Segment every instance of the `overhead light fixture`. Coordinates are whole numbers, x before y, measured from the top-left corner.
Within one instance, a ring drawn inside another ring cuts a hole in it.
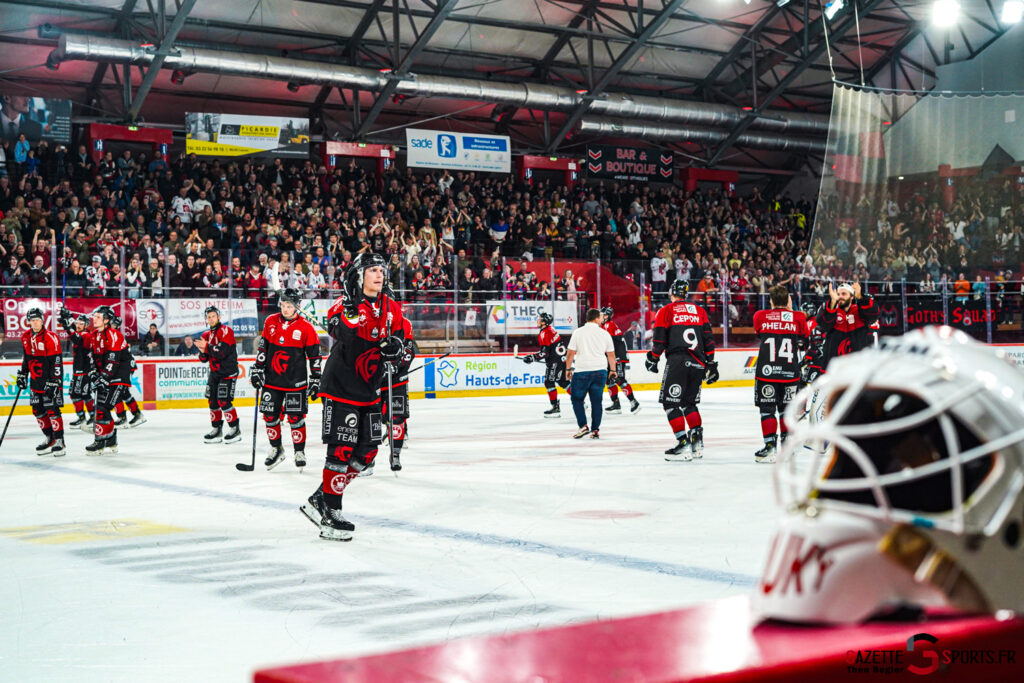
[[[845,6],[844,0],[834,0],[827,4],[824,11],[824,16],[828,21],[832,21],[834,18]]]
[[[932,21],[934,25],[942,27],[947,27],[955,25],[958,21],[960,10],[960,3],[956,0],[936,0],[932,7]]]
[[[777,0],[776,5],[781,8],[782,7],[786,6],[790,1],[791,0]]]
[[[56,56],[55,51],[51,51],[47,56],[46,60],[45,65],[47,69],[55,71],[59,70],[60,62],[59,58]]]
[[[1000,20],[1004,24],[1011,24],[1018,23],[1024,16],[1024,0],[1006,0],[1003,5]]]
[[[292,82],[287,82],[287,90],[293,93],[297,93],[301,87],[298,83]]]
[[[177,85],[181,85],[189,74],[183,70],[177,69],[172,72],[171,79],[171,83]]]
[[[904,176],[900,175],[902,176],[898,176],[898,180],[904,180]]]
[[[752,0],[744,0],[745,4],[750,5]]]

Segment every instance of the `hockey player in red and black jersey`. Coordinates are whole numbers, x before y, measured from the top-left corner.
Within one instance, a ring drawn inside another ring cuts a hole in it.
[[[91,335],[86,315],[75,317],[67,308],[62,308],[59,315],[59,321],[67,333],[71,346],[73,362],[71,383],[69,392],[77,417],[75,421],[69,423],[69,427],[77,427],[85,431],[93,431],[95,409],[91,377],[96,373],[90,353]]]
[[[271,470],[286,458],[282,442],[282,417],[286,416],[290,424],[296,468],[304,468],[306,463],[305,455],[306,435],[305,418],[308,411],[308,399],[318,396],[321,379],[321,356],[319,338],[313,326],[299,314],[300,295],[296,289],[286,289],[279,296],[280,312],[271,315],[266,319],[261,337],[258,342],[257,357],[250,374],[250,382],[259,392],[259,411],[263,414],[271,449],[264,466]]]
[[[90,338],[90,351],[95,365],[96,375],[93,383],[96,394],[96,411],[94,429],[95,441],[86,447],[87,455],[100,455],[106,453],[117,453],[117,435],[112,413],[115,404],[119,402],[130,384],[131,365],[127,360],[127,344],[122,334],[110,324],[116,317],[110,306],[99,306],[92,314],[93,331]]]
[[[830,301],[825,304],[819,312],[817,318],[817,325],[824,336],[823,356],[821,366],[827,368],[827,363],[837,356],[847,355],[871,346],[874,339],[870,325],[878,319],[878,308],[871,296],[862,292],[860,283],[856,282],[852,284],[843,284],[836,288],[830,283],[829,288]]]
[[[386,435],[381,403],[381,388],[390,375],[394,379],[399,363],[406,362],[409,346],[405,343],[401,308],[386,288],[386,261],[378,254],[364,251],[355,258],[345,273],[344,294],[328,311],[328,329],[334,341],[325,366],[320,396],[323,402],[323,440],[328,450],[321,485],[300,509],[320,530],[320,537],[327,540],[350,540],[355,526],[342,516],[342,496],[350,482],[375,461],[379,445]]]
[[[129,429],[139,426],[147,421],[143,414],[137,402],[131,394],[131,377],[137,370],[137,365],[129,345],[127,343],[122,354],[122,362],[130,368],[128,385],[122,388],[114,407],[115,418],[113,423],[116,428],[125,428]],[[119,331],[121,330],[121,318],[115,314],[110,326]],[[126,404],[132,415],[132,419],[128,421],[126,413]]]
[[[60,409],[63,404],[63,371],[60,340],[55,333],[44,329],[44,317],[41,309],[33,308],[27,311],[25,318],[31,328],[20,337],[24,354],[21,368],[17,374],[16,382],[19,390],[31,390],[30,402],[33,414],[45,437],[43,442],[35,449],[37,455],[63,456],[66,452],[62,419]]]
[[[652,351],[648,352],[645,365],[650,372],[657,373],[659,358],[665,354],[666,360],[659,400],[667,414],[668,420],[678,444],[665,452],[668,461],[686,461],[703,457],[703,439],[702,420],[697,407],[700,401],[702,381],[712,384],[719,379],[718,365],[714,359],[715,347],[711,325],[704,307],[685,302],[688,286],[686,279],[676,279],[670,289],[670,303],[658,311],[654,322]]]
[[[540,329],[538,337],[539,349],[536,353],[520,357],[527,365],[537,361],[543,361],[546,366],[544,377],[544,384],[552,407],[543,413],[545,418],[561,418],[560,403],[557,397],[557,387],[567,391],[570,383],[566,376],[566,344],[555,329],[553,325],[554,319],[550,313],[540,312],[537,318],[537,324]]]
[[[790,295],[784,286],[778,285],[770,289],[769,294],[772,309],[755,312],[753,320],[754,332],[760,342],[755,371],[754,403],[759,408],[764,447],[755,453],[755,462],[775,462],[779,439],[784,442],[787,437],[787,426],[784,420],[785,409],[795,396],[800,386],[801,366],[800,352],[807,342],[809,334],[804,312],[792,310]]]
[[[607,384],[610,397],[612,401],[611,405],[604,409],[607,413],[621,413],[621,406],[618,395],[620,387],[630,403],[630,413],[637,413],[641,406],[634,396],[632,388],[626,378],[626,370],[629,362],[625,339],[621,330],[613,320],[614,311],[612,307],[608,306],[601,309],[602,317],[601,327],[611,335],[615,352],[616,362],[616,373],[608,377]]]
[[[233,405],[238,371],[238,362],[233,329],[221,323],[219,310],[214,306],[210,306],[204,311],[208,328],[195,343],[200,352],[198,358],[200,362],[209,363],[209,370],[206,392],[209,407],[212,430],[204,436],[204,443],[210,444],[221,443],[234,443],[242,440],[237,412]],[[226,420],[229,432],[223,434],[223,425]]]

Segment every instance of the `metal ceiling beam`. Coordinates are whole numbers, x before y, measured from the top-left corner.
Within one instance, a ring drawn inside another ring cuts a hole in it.
[[[108,63],[101,63],[97,65],[90,83],[86,91],[86,105],[90,111],[98,114],[99,110],[93,106],[93,102],[98,100],[100,87],[103,82],[108,68]],[[129,22],[138,0],[126,0],[117,16],[114,31],[117,35],[127,38],[127,30]]]
[[[744,54],[748,47],[748,43],[756,43],[758,34],[766,27],[781,9],[773,3],[740,37],[733,45],[731,49],[721,58],[704,79],[695,94],[707,96],[725,69],[734,64],[736,60]]]
[[[778,97],[802,74],[809,64],[820,58],[827,50],[827,40],[821,40],[803,59],[800,63],[791,69],[759,103],[757,109],[751,112],[733,128],[728,137],[719,144],[707,161],[707,166],[714,166],[724,153],[736,143],[737,139],[747,131],[763,110],[769,106]],[[852,11],[844,10],[833,23],[830,39],[840,37],[855,26],[855,19]],[[858,8],[860,15],[865,16],[885,0],[865,0]]]
[[[865,82],[874,82],[874,78],[885,69],[889,67],[889,63],[894,59],[920,34],[921,30],[920,26],[916,26],[908,31],[881,56],[865,73]],[[895,83],[890,85],[895,88]]]
[[[604,72],[599,80],[585,96],[583,101],[576,107],[566,119],[559,131],[549,143],[547,153],[554,153],[558,147],[590,107],[594,99],[604,93],[610,83],[618,74],[663,26],[688,0],[668,0],[663,6],[662,10],[648,23],[625,49],[619,54],[615,60]]]
[[[356,139],[360,139],[368,133],[373,123],[382,110],[385,104],[395,93],[400,79],[406,76],[416,59],[455,8],[460,0],[437,0],[436,9],[430,21],[406,52],[390,75],[390,80],[379,94],[355,134]],[[396,50],[400,49],[400,45],[395,45]],[[398,0],[394,0],[397,6]]]
[[[156,51],[155,56],[148,69],[137,91],[127,114],[128,120],[132,122],[136,120],[147,95],[152,87],[164,61],[173,48],[175,39],[182,28],[188,15],[196,4],[197,0],[182,0],[177,12],[163,37]],[[126,80],[130,77],[126,71]]]

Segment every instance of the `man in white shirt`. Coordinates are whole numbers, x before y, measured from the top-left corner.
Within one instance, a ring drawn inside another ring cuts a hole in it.
[[[188,189],[183,187],[180,191],[178,196],[174,197],[171,202],[171,208],[181,220],[184,225],[188,225],[191,223],[193,210],[193,202],[188,196]]]
[[[667,260],[663,256],[662,248],[658,248],[655,253],[655,257],[651,259],[650,265],[651,269],[652,291],[653,295],[660,300],[660,295],[666,291],[666,282],[669,265]]]
[[[597,309],[589,309],[586,315],[587,323],[573,332],[568,347],[566,358],[566,377],[571,381],[570,390],[571,400],[579,429],[573,438],[580,439],[589,433],[593,439],[599,438],[599,430],[603,413],[602,398],[604,387],[610,375],[614,379],[616,364],[613,341],[610,334],[600,326],[601,312]],[[587,427],[584,400],[589,393],[591,408],[591,426]]]

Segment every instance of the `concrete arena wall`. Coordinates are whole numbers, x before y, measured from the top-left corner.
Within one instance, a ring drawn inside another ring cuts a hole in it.
[[[415,359],[414,367],[427,362],[425,367],[410,376],[409,386],[411,398],[447,398],[533,394],[543,394],[543,363],[527,364],[509,354],[466,354],[451,356],[431,363],[438,356],[426,356]],[[132,393],[145,410],[179,408],[201,408],[206,406],[205,393],[207,365],[193,358],[157,358],[137,358],[138,368],[132,379]],[[752,386],[756,348],[738,348],[717,350],[721,379],[715,386]],[[661,376],[647,371],[643,364],[644,352],[630,352],[630,363],[627,378],[636,390],[659,389]],[[20,366],[19,361],[0,361],[0,416],[7,414],[16,394],[15,376]],[[240,376],[236,391],[236,406],[254,406],[255,394],[248,381],[248,372],[254,360],[253,356],[240,357]],[[1024,366],[1024,344],[996,345],[1020,366]],[[73,412],[68,394],[70,382],[70,359],[65,359],[65,413]],[[14,414],[31,414],[27,396],[23,392]]]

